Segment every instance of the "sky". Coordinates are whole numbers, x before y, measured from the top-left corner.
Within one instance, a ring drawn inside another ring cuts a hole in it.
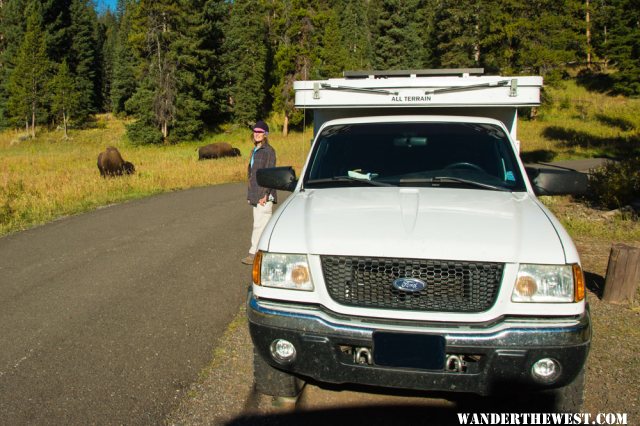
[[[113,11],[115,11],[117,0],[95,0],[96,6],[98,7],[96,7],[99,12],[104,10],[105,8],[109,8]]]

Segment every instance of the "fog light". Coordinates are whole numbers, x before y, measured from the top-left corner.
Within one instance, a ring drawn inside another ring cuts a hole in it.
[[[559,363],[555,360],[550,358],[543,358],[534,363],[531,370],[533,378],[538,382],[547,384],[552,383],[560,376],[561,371],[561,367]]]
[[[296,350],[294,345],[290,342],[286,340],[282,339],[277,339],[272,342],[270,348],[272,357],[277,361],[280,362],[290,363],[295,359],[296,355]]]

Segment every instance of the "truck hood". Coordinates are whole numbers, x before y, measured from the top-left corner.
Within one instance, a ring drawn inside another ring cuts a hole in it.
[[[499,262],[520,262],[550,264],[565,263],[563,246],[556,230],[546,213],[529,194],[469,189],[435,188],[357,187],[352,188],[312,189],[294,193],[276,213],[274,219],[267,228],[263,237],[268,236],[268,251],[275,252],[413,258]]]

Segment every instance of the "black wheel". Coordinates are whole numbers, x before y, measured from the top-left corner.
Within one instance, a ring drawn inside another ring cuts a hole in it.
[[[555,412],[563,412],[576,413],[580,412],[584,401],[585,374],[584,367],[576,377],[573,382],[561,388],[556,389],[548,392],[552,392],[554,397],[554,406],[553,408]]]
[[[258,392],[267,395],[279,397],[295,397],[299,395],[304,385],[304,381],[295,376],[273,367],[264,360],[254,348],[254,377],[255,387]]]
[[[476,170],[481,172],[486,173],[481,167],[473,163],[467,162],[455,162],[457,163],[452,163],[444,167],[444,169],[464,168],[468,168]]]

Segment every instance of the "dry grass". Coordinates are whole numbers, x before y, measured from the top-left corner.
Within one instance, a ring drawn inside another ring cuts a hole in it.
[[[640,155],[640,99],[631,99],[620,96],[609,96],[605,94],[590,91],[576,84],[573,80],[562,82],[562,87],[545,87],[543,96],[544,102],[534,120],[523,120],[519,122],[518,135],[522,142],[521,147],[523,159],[543,161],[598,157],[618,157],[634,152]]]
[[[252,146],[248,131],[223,132],[210,135],[205,141],[165,146],[133,146],[126,141],[124,123],[107,115],[98,117],[95,129],[70,132],[70,140],[64,140],[60,131],[43,132],[34,140],[20,138],[21,134],[13,131],[0,133],[0,235],[45,223],[59,217],[87,211],[101,206],[172,190],[246,180],[246,165]],[[278,165],[293,165],[299,172],[309,146],[308,142],[309,136],[295,133],[286,138],[272,134],[269,139],[278,153]],[[134,175],[108,179],[101,178],[96,165],[97,155],[109,145],[117,147],[125,159],[135,164],[136,171]],[[242,151],[242,157],[198,161],[197,148],[205,144],[225,140]]]

